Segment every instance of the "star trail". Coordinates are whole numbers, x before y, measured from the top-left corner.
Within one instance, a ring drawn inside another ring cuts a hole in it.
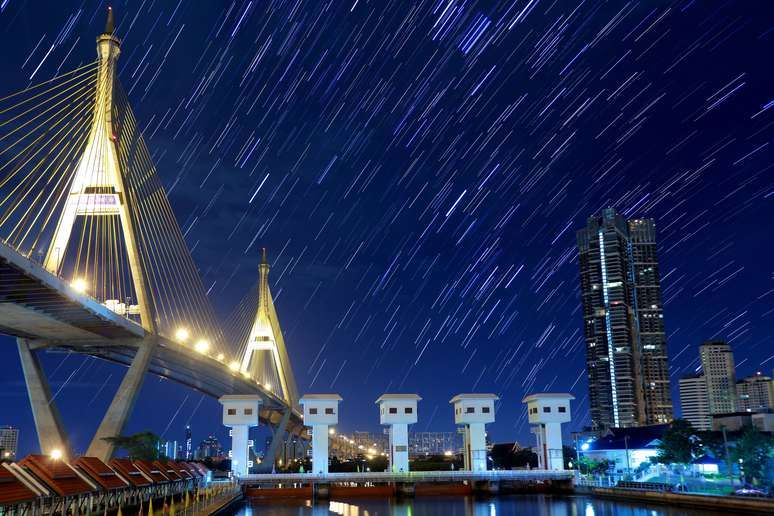
[[[208,2],[137,0],[112,2],[122,49],[118,70],[208,294],[224,321],[257,279],[261,246],[268,249],[275,301],[301,392],[338,392],[343,396],[341,431],[377,429],[375,399],[384,392],[418,392],[422,397],[417,430],[452,429],[450,398],[460,392],[494,392],[500,396],[493,440],[531,442],[521,398],[533,391],[572,391],[578,428],[589,421],[575,231],[592,215],[611,205],[626,216],[656,219],[673,398],[677,409],[677,378],[698,367],[698,345],[710,338],[724,338],[733,346],[740,376],[774,369],[774,278],[772,228],[774,217],[774,68],[774,7],[768,2],[514,0],[292,0]],[[104,2],[39,2],[7,0],[0,3],[2,95],[93,61],[93,40],[104,22]],[[200,437],[220,429],[217,402],[152,378],[130,426],[176,437],[190,417]],[[121,377],[119,368],[86,357],[54,355],[44,358],[60,402],[88,394],[89,404],[107,405]],[[3,339],[0,355],[11,367],[3,374],[3,422],[29,429],[21,445],[33,447],[32,420],[11,339]],[[80,420],[64,418],[84,442],[99,422]]]

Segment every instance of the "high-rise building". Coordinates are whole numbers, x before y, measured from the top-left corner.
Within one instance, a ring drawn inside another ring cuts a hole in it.
[[[656,253],[655,224],[652,219],[626,219],[613,208],[608,208],[599,216],[590,217],[585,228],[577,232],[585,336],[587,349],[586,357],[590,394],[591,419],[593,428],[626,427],[667,423],[673,419],[658,263]]]
[[[186,425],[185,432],[185,457],[187,461],[193,459],[192,440],[192,434],[190,425]]]
[[[732,349],[725,341],[708,341],[700,346],[700,360],[707,387],[708,407],[710,415],[736,412],[736,383],[734,359]]]
[[[705,378],[699,373],[679,379],[679,392],[682,418],[690,422],[693,427],[698,430],[711,430],[711,416],[709,412],[709,403]]]
[[[211,435],[210,435],[200,443],[196,451],[195,456],[196,459],[217,458],[223,456],[223,450],[217,438]]]
[[[11,426],[0,426],[0,460],[15,460],[17,451],[19,430],[15,427]]]
[[[749,412],[762,412],[774,407],[774,382],[771,377],[763,375],[760,371],[754,375],[743,379],[736,383],[736,388],[738,399],[739,410]]]

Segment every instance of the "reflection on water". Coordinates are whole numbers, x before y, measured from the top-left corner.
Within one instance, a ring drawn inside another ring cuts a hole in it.
[[[630,504],[617,501],[596,499],[587,497],[559,497],[536,495],[532,496],[505,496],[484,500],[467,497],[421,497],[407,500],[383,499],[360,499],[344,501],[329,501],[313,504],[309,501],[293,500],[257,503],[239,509],[237,516],[265,515],[270,516],[408,516],[520,516],[528,515],[547,516],[721,516],[729,513],[668,507],[668,506]]]

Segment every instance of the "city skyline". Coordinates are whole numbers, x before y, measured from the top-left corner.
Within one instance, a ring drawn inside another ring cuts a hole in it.
[[[342,7],[316,17],[310,4],[296,30],[281,21],[288,11],[264,12],[246,5],[241,19],[228,11],[189,6],[175,12],[126,6],[117,12],[116,27],[126,45],[119,70],[207,290],[224,316],[246,293],[257,276],[260,246],[269,248],[274,295],[301,392],[342,392],[342,429],[376,429],[375,399],[385,391],[420,392],[418,431],[453,428],[448,398],[461,392],[482,391],[500,394],[497,421],[490,430],[497,440],[530,442],[521,397],[542,390],[573,392],[578,426],[590,424],[574,231],[587,217],[613,206],[628,218],[656,219],[672,396],[676,401],[679,377],[695,369],[698,344],[717,337],[738,346],[741,377],[771,366],[772,275],[757,224],[772,217],[769,143],[765,132],[771,117],[766,68],[743,51],[770,42],[770,35],[753,14],[728,6],[710,13],[674,9],[667,20],[686,31],[645,30],[648,11],[637,5],[607,32],[602,28],[618,14],[610,7],[585,7],[569,21],[578,39],[566,39],[551,63],[510,53],[524,37],[550,32],[561,5],[531,14],[511,33],[502,28],[503,10],[483,3],[451,21],[443,34],[432,31],[439,13],[420,9],[423,30],[405,34],[411,45],[398,44],[399,16],[374,27],[374,6]],[[2,55],[8,93],[93,59],[91,40],[102,20],[98,10],[77,12],[56,4],[41,19],[11,2],[0,16],[1,42],[21,50]],[[91,358],[56,354],[43,356],[69,430],[80,449],[99,421],[82,411],[100,413],[119,384],[123,369]],[[129,429],[149,429],[181,443],[180,427],[192,420],[195,433],[219,427],[217,403],[164,380],[147,379]],[[23,428],[19,450],[32,450],[32,423],[12,339],[3,338],[0,358],[12,365],[2,384],[8,412],[0,422]],[[694,27],[696,18],[715,25],[742,15],[751,29],[715,42]],[[664,43],[687,55],[676,63],[649,50]],[[386,62],[395,58],[395,70],[374,69],[359,46]],[[301,51],[278,43],[296,38],[309,44]],[[493,27],[471,32],[484,19]],[[626,41],[630,52],[619,52],[617,41]],[[362,39],[370,30],[383,37]],[[214,36],[209,47],[200,34]]]

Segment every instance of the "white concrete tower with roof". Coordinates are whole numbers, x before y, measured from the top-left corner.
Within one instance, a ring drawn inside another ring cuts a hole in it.
[[[471,471],[487,471],[487,457],[485,425],[495,421],[494,402],[500,398],[494,394],[478,393],[468,393],[455,396],[450,401],[454,408],[455,424],[464,425],[464,453],[464,469]]]
[[[338,423],[338,405],[342,398],[337,394],[306,394],[299,400],[303,408],[304,424],[312,428],[312,473],[319,474],[328,474],[328,467],[329,427]]]
[[[249,431],[250,427],[259,426],[259,409],[262,401],[259,395],[226,395],[219,398],[219,402],[223,405],[223,425],[231,428],[230,432],[232,441],[231,450],[231,472],[238,477],[246,475],[249,471],[249,455],[248,451]]]
[[[409,472],[408,425],[417,423],[417,406],[422,397],[415,394],[385,394],[376,400],[380,410],[380,424],[389,426],[389,467],[392,472]]]
[[[526,396],[522,401],[528,408],[528,422],[533,425],[532,432],[536,435],[538,460],[540,469],[555,470],[564,470],[561,425],[571,421],[570,401],[575,399],[573,395],[566,393],[537,393]]]

